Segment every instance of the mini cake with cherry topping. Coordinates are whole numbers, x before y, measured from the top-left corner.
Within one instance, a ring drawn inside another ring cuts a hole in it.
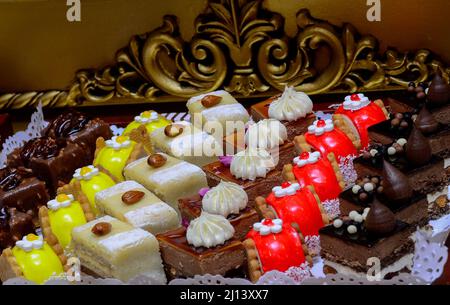
[[[173,208],[178,210],[178,199],[196,194],[199,189],[207,187],[207,183],[205,173],[198,167],[192,164],[175,158],[163,153],[156,153],[146,158],[142,158],[131,163],[124,168],[124,175],[127,180],[133,180],[139,183]]]
[[[352,130],[355,137],[359,139],[363,148],[368,146],[369,142],[369,138],[367,128],[380,122],[385,121],[388,117],[388,113],[381,100],[371,101],[363,94],[353,94],[345,97],[345,101],[343,103],[335,112],[333,119],[337,127],[341,127],[341,125],[345,125],[348,129]]]
[[[240,241],[234,238],[235,231],[234,228],[226,218],[221,215],[211,214],[203,211],[199,217],[191,221],[187,229],[184,227],[158,235],[161,253],[167,272],[170,277],[192,277],[196,275],[212,274],[227,275],[240,268],[245,263],[245,257],[243,247]]]
[[[288,223],[279,219],[263,219],[262,221],[254,224],[252,230],[248,233],[247,238],[243,243],[246,253],[248,268],[248,274],[252,282],[257,282],[260,277],[265,273],[273,270],[277,270],[283,272],[292,267],[301,267],[306,269],[312,263],[312,259],[303,240],[301,233]]]
[[[145,230],[153,234],[157,234],[179,227],[180,223],[177,212],[171,207],[142,186],[142,185],[134,181],[125,181],[118,184],[96,194],[95,198],[97,207],[101,215],[109,215],[134,226]]]
[[[348,156],[357,155],[358,151],[361,147],[360,141],[356,137],[350,128],[343,125],[338,128],[335,127],[333,122],[330,118],[326,120],[316,120],[313,124],[308,127],[308,132],[303,135],[295,136],[294,143],[299,154],[303,152],[309,152],[313,150],[318,151],[323,155],[327,155],[330,153],[334,153],[335,157],[339,160]]]
[[[337,162],[333,153],[328,154],[326,158],[322,157],[320,152],[316,151],[311,153],[307,152],[303,152],[293,160],[294,164],[286,164],[283,169],[283,178],[287,181],[294,182],[298,182],[301,187],[313,186],[319,198],[322,202],[328,200],[335,199],[344,188],[345,184]]]
[[[297,91],[292,87],[286,87],[283,93],[273,97],[265,101],[256,104],[251,107],[251,113],[253,118],[257,121],[268,119],[275,119],[281,121],[286,126],[288,134],[287,134],[289,142],[293,140],[295,136],[305,133],[308,127],[313,123],[316,118],[313,112],[313,104],[309,96],[302,92]]]
[[[251,119],[246,109],[230,94],[227,91],[219,90],[190,98],[187,103],[187,107],[191,118],[191,122],[194,123],[197,127],[202,128],[206,124],[212,122],[220,124],[223,130],[225,136],[226,135],[233,133],[237,130],[243,129],[245,124]],[[241,123],[241,126],[234,126],[233,123]]]
[[[152,234],[139,228],[135,228],[129,224],[118,220],[109,216],[104,216],[86,224],[74,228],[72,234],[72,245],[74,255],[80,259],[82,267],[85,267],[87,273],[106,278],[115,278],[120,280],[126,282],[140,275],[148,277],[157,283],[162,284],[166,284],[166,278],[164,272],[160,255],[158,241]]]
[[[240,185],[232,182],[221,181],[218,185],[210,189],[206,188],[201,190],[195,195],[179,199],[179,207],[183,220],[190,221],[200,216],[202,210],[212,214],[222,215],[228,219],[235,229],[235,238],[240,239],[244,237],[248,232],[253,224],[259,220],[259,216],[254,209],[248,206],[248,195]]]
[[[337,273],[345,275],[359,275],[365,277],[373,266],[370,259],[375,258],[379,259],[381,264],[380,279],[389,278],[400,272],[409,272],[412,266],[414,243],[410,237],[411,227],[407,223],[397,220],[391,210],[381,203],[375,198],[371,208],[366,208],[362,214],[352,210],[349,216],[335,219],[332,224],[320,229],[321,256],[324,260],[324,273]]]

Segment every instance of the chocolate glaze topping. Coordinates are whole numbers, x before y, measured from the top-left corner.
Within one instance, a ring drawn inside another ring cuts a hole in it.
[[[7,167],[7,168],[1,170],[0,173],[0,188],[5,192],[13,189],[17,187],[24,179],[32,176],[32,175],[31,171],[24,168],[11,168]]]
[[[47,159],[57,156],[62,148],[66,146],[66,142],[61,139],[56,139],[48,137],[39,137],[41,138],[34,139],[27,142],[23,147],[20,152],[20,157],[27,166],[29,160],[32,158],[36,158]]]
[[[406,157],[412,164],[416,166],[420,166],[424,165],[428,163],[432,157],[432,153],[430,144],[428,139],[420,132],[418,128],[413,128],[406,144]]]
[[[396,221],[394,213],[390,209],[384,205],[376,198],[375,198],[372,204],[369,212],[364,223],[366,229],[368,233],[377,236],[384,236],[394,231],[396,225]]]
[[[383,162],[382,178],[383,180],[383,191],[384,195],[389,203],[400,204],[406,202],[411,199],[413,194],[413,190],[409,183],[409,181],[407,177],[395,167],[385,160]]]
[[[422,133],[426,134],[430,134],[437,131],[439,127],[439,123],[436,120],[427,109],[426,107],[422,107],[414,123],[417,129],[419,129]]]
[[[433,107],[438,107],[444,105],[448,103],[450,99],[450,87],[448,83],[442,78],[440,70],[438,70],[433,79],[430,85],[427,97],[427,104]]]
[[[60,115],[55,119],[54,119],[46,130],[45,135],[53,136],[57,138],[64,137],[68,137],[78,132],[83,129],[90,120],[91,119],[85,116],[85,115],[80,113],[76,111],[69,111],[71,112],[66,112]]]

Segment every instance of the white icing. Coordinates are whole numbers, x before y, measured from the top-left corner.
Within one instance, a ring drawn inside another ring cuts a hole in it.
[[[217,246],[222,244],[229,239],[233,237],[235,231],[234,228],[226,218],[221,215],[216,215],[212,214],[202,211],[202,214],[197,218],[191,221],[187,229],[186,238],[189,244],[193,245],[195,247],[204,247],[209,248]]]
[[[297,157],[294,158],[293,161],[297,166],[302,167],[308,164],[313,164],[317,162],[320,158],[320,152],[316,151],[317,152],[308,153],[308,158],[306,159],[302,159],[301,156]]]
[[[74,178],[78,180],[89,180],[93,177],[99,174],[99,172],[98,168],[97,168],[92,165],[88,165],[90,166],[86,166],[91,170],[83,175],[81,173],[82,168],[77,168],[74,174],[73,177]]]
[[[95,200],[101,200],[103,201],[117,194],[122,194],[130,190],[143,189],[145,189],[142,185],[134,181],[130,180],[129,181],[125,181],[117,184],[111,187],[99,192],[95,194]]]
[[[42,236],[38,236],[38,239],[34,240],[28,240],[28,236],[26,235],[20,240],[16,242],[16,247],[18,247],[24,251],[27,252],[33,251],[31,250],[36,249],[42,249],[43,245],[44,247],[44,242]]]
[[[231,174],[238,178],[245,180],[254,180],[258,177],[266,177],[266,174],[276,166],[275,162],[269,152],[263,149],[259,148],[248,148],[233,156],[232,161],[230,167]]]
[[[360,100],[354,101],[351,99],[351,95],[346,96],[343,104],[343,108],[346,110],[354,111],[359,110],[365,107],[370,104],[370,100],[363,94],[357,94]]]
[[[308,131],[310,134],[314,134],[317,136],[324,134],[326,132],[332,131],[334,129],[334,125],[332,120],[330,119],[324,120],[325,124],[323,127],[318,127],[317,124],[320,121],[318,120],[314,121],[313,124],[308,127]]]
[[[306,117],[307,114],[311,113],[313,108],[313,104],[309,96],[302,92],[297,91],[292,87],[286,87],[282,95],[277,99],[272,102],[269,107],[268,112],[270,118],[274,118],[281,121],[294,121],[300,118]]]
[[[128,223],[129,223],[135,227],[144,228],[148,226],[161,224],[162,223],[166,223],[172,219],[169,219],[171,213],[173,217],[177,218],[177,212],[171,207],[165,203],[161,201],[161,202],[152,203],[151,205],[146,206],[126,212],[124,216]]]
[[[245,108],[239,103],[232,103],[234,104],[229,104],[217,105],[213,107],[207,108],[202,111],[202,115],[210,121],[218,120],[225,116],[228,118],[241,118],[248,119],[249,115]]]
[[[126,140],[120,143],[118,142],[117,141],[118,136],[114,136],[110,139],[105,141],[105,145],[110,148],[112,148],[116,150],[119,150],[124,148],[128,148],[131,144],[131,142],[127,136],[126,139]],[[122,135],[121,137],[123,137]]]
[[[209,213],[214,214],[218,214],[227,217],[231,214],[238,214],[240,210],[244,209],[247,205],[248,201],[248,196],[241,186],[237,184],[229,182],[222,181],[218,185],[210,189],[204,196],[202,200],[202,204],[203,210]]]
[[[260,222],[258,222],[253,225],[253,229],[258,232],[259,232],[260,235],[267,235],[271,233],[280,233],[282,230],[283,221],[280,219],[273,219],[272,221],[272,225],[266,225],[265,223],[265,219],[264,219]]]
[[[140,115],[139,116],[135,116],[134,120],[139,123],[144,124],[150,123],[150,122],[158,120],[158,114],[154,111],[150,111],[150,117],[148,117],[144,116],[144,112],[140,113]]]
[[[287,196],[295,195],[298,190],[300,189],[300,185],[297,183],[293,183],[288,186],[283,188],[282,186],[276,186],[272,188],[272,192],[274,193],[275,197],[279,198]]]
[[[194,165],[187,162],[180,162],[172,166],[156,170],[151,176],[148,176],[148,179],[157,185],[163,185],[168,183],[172,181],[182,181],[186,177],[200,174],[205,175],[202,170],[198,167]]]
[[[67,207],[71,205],[71,204],[74,200],[74,196],[70,194],[66,196],[68,196],[68,199],[61,202],[62,201],[58,201],[58,195],[55,199],[48,201],[47,205],[49,209],[55,211],[61,208]]]
[[[105,248],[110,252],[115,252],[125,248],[129,248],[142,243],[146,239],[152,236],[149,232],[138,228],[135,229],[115,234],[99,241],[99,244]]]
[[[287,129],[282,123],[277,120],[273,119],[266,119],[260,121],[256,124],[250,125],[245,135],[245,142],[247,146],[257,148],[261,148],[269,150],[273,148],[277,147],[282,144],[287,140]]]

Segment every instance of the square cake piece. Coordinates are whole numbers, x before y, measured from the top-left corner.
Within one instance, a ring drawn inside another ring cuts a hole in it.
[[[158,129],[151,133],[151,138],[155,148],[169,155],[196,165],[201,166],[216,161],[219,156],[223,155],[222,138],[218,141],[212,136],[188,122],[178,122]]]
[[[97,193],[95,199],[97,207],[101,215],[109,215],[126,222],[136,227],[146,230],[153,234],[161,233],[179,227],[180,223],[178,214],[174,209],[146,189],[140,184],[134,181],[125,181],[105,190]]]
[[[109,216],[105,216],[78,227],[74,228],[72,234],[72,244],[74,255],[80,259],[81,265],[96,275],[106,278],[115,278],[125,282],[129,281],[139,275],[144,275],[155,280],[158,283],[162,284],[166,283],[166,278],[164,273],[157,239],[150,233]]]
[[[196,194],[198,190],[207,186],[206,175],[199,167],[184,161],[175,158],[163,153],[156,153],[147,158],[143,158],[135,161],[126,166],[124,170],[124,175],[127,180],[134,180],[141,184],[175,209],[178,210],[178,199]]]
[[[191,116],[191,121],[196,126],[200,128],[209,122],[215,122],[220,123],[224,131],[223,135],[227,135],[232,133],[237,130],[243,129],[245,124],[249,121],[250,117],[246,109],[232,96],[227,92],[223,90],[212,92],[193,97],[187,102],[187,107]],[[241,128],[233,128],[233,126],[227,127],[227,122],[235,123],[239,122],[241,126],[235,126]]]

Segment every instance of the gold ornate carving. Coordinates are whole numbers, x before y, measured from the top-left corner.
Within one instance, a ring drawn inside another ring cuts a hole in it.
[[[435,58],[429,50],[403,53],[391,50],[379,55],[377,40],[371,36],[360,36],[352,25],[348,24],[338,27],[311,17],[308,10],[302,8],[297,14],[297,34],[293,37],[288,37],[284,30],[284,18],[279,14],[269,11],[263,7],[262,0],[209,0],[207,10],[195,20],[195,33],[190,41],[184,41],[181,37],[176,16],[165,16],[162,26],[146,34],[134,36],[128,46],[117,53],[115,64],[96,71],[84,70],[77,73],[75,81],[67,91],[36,92],[21,94],[0,95],[0,109],[33,106],[42,101],[45,106],[54,107],[80,104],[102,104],[136,102],[184,100],[192,96],[214,90],[222,87],[239,97],[255,95],[269,96],[289,85],[310,94],[329,92],[346,92],[400,89],[412,81],[417,82],[428,81],[435,70],[441,69],[448,81],[450,69]]]

